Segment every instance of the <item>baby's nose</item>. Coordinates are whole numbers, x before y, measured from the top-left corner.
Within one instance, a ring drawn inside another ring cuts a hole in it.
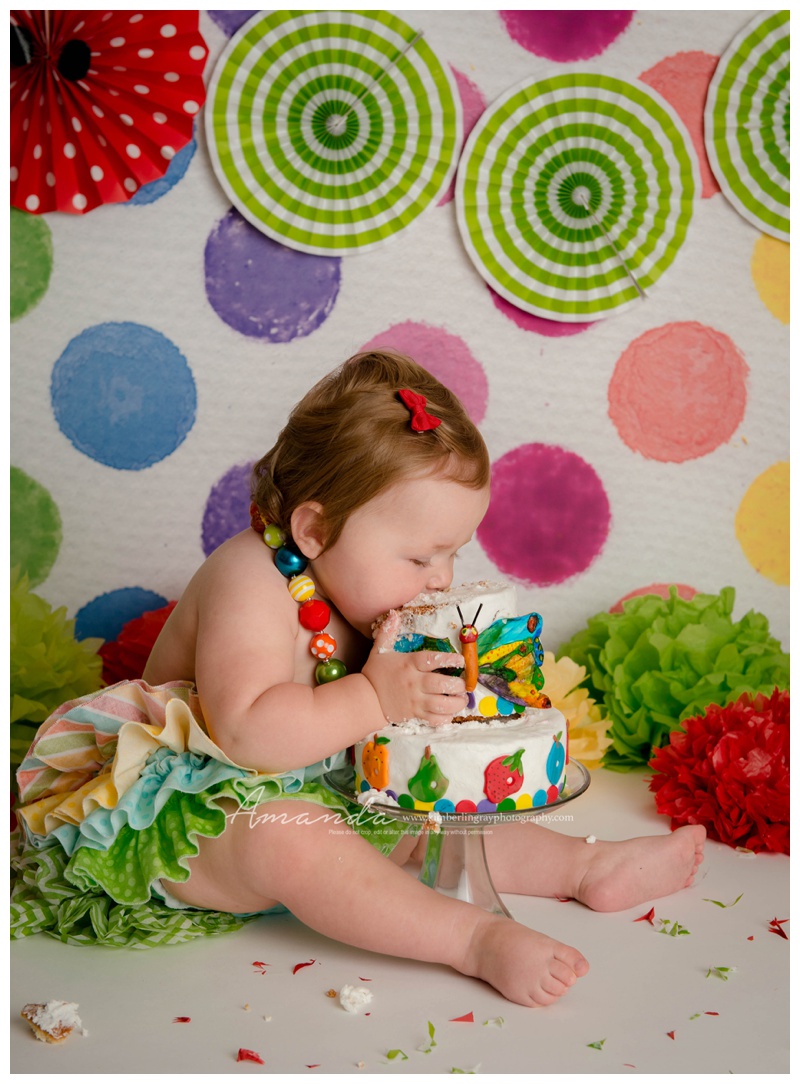
[[[432,572],[428,579],[426,589],[430,591],[437,590],[443,590],[449,587],[453,578],[453,573],[451,568],[443,567]]]

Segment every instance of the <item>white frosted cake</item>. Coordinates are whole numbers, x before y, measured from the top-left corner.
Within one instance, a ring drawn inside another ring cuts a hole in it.
[[[459,652],[468,664],[463,672],[469,692],[468,708],[450,723],[432,728],[424,719],[393,723],[354,746],[353,755],[357,792],[377,790],[406,809],[446,812],[501,812],[542,807],[555,801],[563,789],[568,752],[567,722],[540,691],[541,685],[541,619],[537,613],[516,617],[515,591],[510,585],[483,582],[421,595],[400,610],[401,624],[394,650],[440,650],[444,653]]]

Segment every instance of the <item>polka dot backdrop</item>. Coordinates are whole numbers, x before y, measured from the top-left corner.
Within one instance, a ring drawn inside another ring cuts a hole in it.
[[[471,264],[457,227],[452,188],[421,220],[371,252],[331,259],[294,251],[263,235],[231,207],[211,168],[201,110],[194,112],[194,136],[171,157],[167,169],[123,203],[101,205],[82,214],[12,210],[10,235],[12,399],[11,558],[47,600],[77,618],[78,635],[113,639],[126,621],[179,596],[198,564],[230,535],[246,527],[251,464],[271,445],[291,406],[322,375],[357,350],[382,345],[409,352],[455,390],[484,433],[492,457],[493,497],[486,519],[459,562],[458,578],[501,577],[516,584],[521,605],[544,613],[544,647],[554,650],[594,613],[645,591],[665,593],[673,582],[684,596],[734,585],[738,611],[760,609],[787,648],[789,620],[788,432],[789,244],[761,234],[723,198],[701,142],[703,106],[717,62],[751,12],[595,12],[433,11],[407,14],[457,82],[465,137],[487,107],[520,80],[596,69],[650,89],[677,113],[697,156],[702,184],[685,245],[645,302],[607,319],[572,324],[524,313],[490,289]],[[253,11],[201,12],[206,84],[226,43]]]

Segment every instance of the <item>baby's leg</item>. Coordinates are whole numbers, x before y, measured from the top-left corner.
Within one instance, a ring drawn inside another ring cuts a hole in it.
[[[686,826],[666,835],[643,837],[616,842],[598,841],[589,845],[584,838],[566,836],[529,821],[497,826],[485,832],[487,860],[495,886],[501,892],[575,898],[597,911],[625,910],[646,900],[662,897],[690,885],[703,857],[705,830],[702,826]]]
[[[192,860],[192,876],[185,885],[166,885],[182,900],[202,906],[237,911],[260,909],[280,900],[300,921],[327,936],[362,949],[417,960],[447,964],[465,974],[484,979],[510,1000],[528,1006],[550,1004],[563,994],[589,967],[580,952],[509,920],[433,891],[399,868],[348,827],[327,822],[320,807],[296,801],[270,803],[266,808],[273,816],[286,815],[286,822],[235,820],[220,838],[202,840],[200,856]],[[296,819],[304,812],[305,824]]]

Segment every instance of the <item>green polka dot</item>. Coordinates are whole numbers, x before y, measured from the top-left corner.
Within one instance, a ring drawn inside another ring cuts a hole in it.
[[[10,482],[11,536],[10,540],[11,568],[17,567],[29,576],[30,586],[36,586],[46,579],[57,557],[62,539],[62,523],[58,508],[46,489],[20,469],[11,466]]]
[[[11,321],[18,320],[36,306],[47,291],[53,264],[53,249],[51,232],[47,223],[41,216],[34,216],[12,207],[10,218],[10,275]]]
[[[509,797],[502,800],[497,807],[497,812],[510,812],[516,810],[516,802],[514,798]]]

